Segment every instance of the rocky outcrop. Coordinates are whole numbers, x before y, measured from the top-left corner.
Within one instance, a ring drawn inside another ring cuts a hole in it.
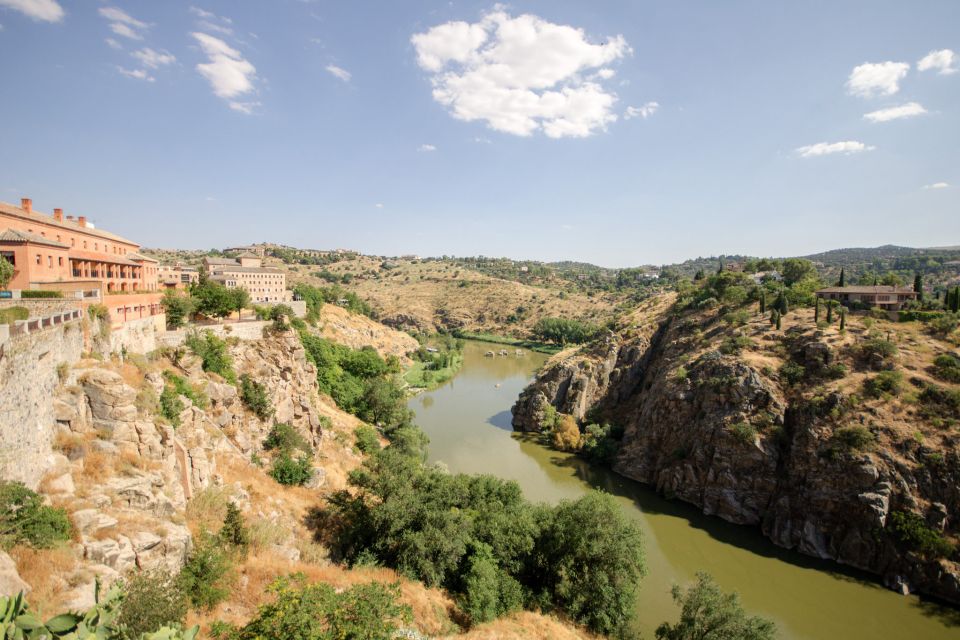
[[[383,359],[392,356],[399,358],[405,365],[410,363],[408,354],[420,347],[418,341],[406,332],[391,327],[407,329],[412,327],[421,330],[425,329],[412,323],[410,317],[394,318],[392,322],[381,323],[338,306],[326,303],[322,309],[320,318],[321,322],[320,335],[329,340],[357,349],[367,346],[373,347]]]
[[[790,331],[772,337],[758,328],[757,358],[739,354],[736,349],[717,350],[735,332],[707,314],[690,313],[671,319],[670,314],[648,315],[645,322],[576,351],[553,357],[521,396],[512,412],[516,430],[539,431],[548,405],[581,421],[608,421],[626,428],[613,470],[733,523],[759,527],[774,543],[813,556],[834,560],[879,574],[889,586],[902,591],[918,590],[960,604],[960,564],[949,559],[934,560],[906,548],[888,526],[892,511],[920,513],[932,529],[954,537],[960,525],[960,455],[948,439],[946,450],[926,450],[915,438],[901,438],[878,422],[876,410],[859,407],[842,391],[801,390],[780,379],[778,362],[784,355],[814,379],[825,380],[840,358],[834,347],[820,339],[815,329]],[[853,427],[869,430],[880,444],[873,448],[840,447],[836,433]],[[936,466],[925,463],[933,453]]]
[[[16,565],[9,555],[0,550],[0,596],[11,596],[21,592],[30,592],[30,585],[21,579],[17,571]]]

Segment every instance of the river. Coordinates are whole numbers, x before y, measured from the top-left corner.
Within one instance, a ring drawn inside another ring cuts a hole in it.
[[[517,481],[530,500],[550,503],[575,498],[596,487],[612,493],[628,516],[638,522],[644,533],[648,574],[643,580],[637,604],[637,629],[648,639],[661,621],[675,619],[678,614],[669,594],[672,584],[693,582],[697,571],[708,571],[725,590],[737,590],[748,612],[775,620],[782,640],[935,640],[960,638],[960,611],[891,592],[866,575],[776,547],[753,528],[732,525],[704,515],[688,504],[662,499],[653,490],[605,470],[591,468],[577,457],[544,448],[528,436],[513,433],[510,423],[510,407],[547,356],[527,351],[522,355],[484,357],[486,351],[504,347],[476,342],[466,343],[462,370],[443,386],[410,399],[410,406],[417,414],[417,422],[430,438],[430,460],[444,463],[452,472],[485,473]]]

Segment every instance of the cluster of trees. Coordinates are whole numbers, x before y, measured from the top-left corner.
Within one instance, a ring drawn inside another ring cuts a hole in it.
[[[165,291],[162,304],[166,313],[168,328],[175,329],[181,327],[190,318],[197,315],[213,318],[225,318],[235,313],[240,314],[242,310],[250,307],[251,301],[249,293],[243,288],[229,288],[208,279],[192,286],[185,292],[170,290]]]
[[[352,312],[370,317],[374,316],[372,308],[357,295],[336,284],[329,287],[316,287],[305,284],[297,284],[293,290],[295,295],[306,302],[307,310],[306,321],[313,325],[318,321],[323,304],[338,304]]]
[[[598,334],[600,328],[595,325],[582,321],[573,319],[550,317],[552,318],[543,318],[537,322],[533,329],[534,337],[539,340],[561,345],[574,344],[581,344],[590,340]]]
[[[424,464],[425,439],[417,428],[406,426],[394,432],[390,446],[370,453],[361,468],[350,475],[352,490],[339,492],[330,499],[324,525],[338,554],[350,564],[378,562],[431,586],[443,587],[455,595],[470,621],[477,624],[524,607],[559,611],[597,632],[616,635],[627,631],[634,606],[636,590],[644,571],[641,533],[635,524],[628,520],[610,496],[598,493],[552,507],[527,503],[517,484],[489,476],[453,475]]]

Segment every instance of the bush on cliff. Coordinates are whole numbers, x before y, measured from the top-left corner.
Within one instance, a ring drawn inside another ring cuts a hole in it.
[[[934,375],[938,378],[947,382],[960,383],[960,358],[947,354],[943,354],[936,357],[934,361]]]
[[[929,559],[948,557],[952,555],[955,549],[954,545],[943,537],[941,533],[928,526],[923,517],[916,513],[904,511],[892,511],[889,517],[888,528],[898,542],[910,550],[915,551]]]
[[[24,544],[38,548],[47,548],[70,539],[73,529],[67,514],[63,509],[44,505],[42,497],[19,482],[0,481],[0,547],[9,548],[18,544]]]
[[[196,355],[201,358],[203,370],[217,374],[232,384],[236,384],[237,380],[233,367],[233,361],[228,352],[226,341],[219,338],[209,331],[202,333],[192,332],[187,337],[185,342],[187,347]]]
[[[245,407],[251,411],[262,420],[266,420],[273,415],[274,409],[271,403],[264,385],[252,379],[251,375],[243,374],[240,378],[240,398]]]
[[[124,595],[119,607],[117,623],[124,631],[123,636],[124,640],[136,640],[143,634],[147,634],[165,626],[175,626],[184,624],[188,609],[188,600],[180,585],[178,577],[163,569],[155,569],[136,573],[123,582]]]

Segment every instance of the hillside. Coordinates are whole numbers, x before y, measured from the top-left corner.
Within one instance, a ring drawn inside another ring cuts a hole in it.
[[[546,317],[566,317],[601,323],[611,317],[623,298],[614,294],[590,295],[553,286],[535,286],[489,276],[444,261],[390,260],[363,256],[356,259],[329,264],[325,268],[327,280],[315,266],[287,265],[292,283],[303,282],[317,286],[329,285],[328,278],[335,277],[372,306],[379,320],[390,326],[433,332],[441,328],[525,337],[539,319]]]
[[[955,433],[960,420],[960,335],[935,335],[930,327],[917,323],[897,323],[860,314],[848,314],[845,330],[839,331],[838,319],[816,325],[812,308],[789,311],[779,330],[757,312],[757,302],[717,305],[709,278],[703,292],[674,304],[650,302],[638,309],[619,329],[590,344],[556,355],[523,393],[512,411],[516,430],[545,431],[556,445],[598,451],[596,431],[586,429],[592,422],[618,425],[624,432],[610,460],[614,470],[729,521],[759,527],[775,544],[871,571],[893,589],[918,591],[960,604],[960,558],[958,554],[960,502],[960,451]],[[570,435],[552,411],[574,418],[584,435]]]

